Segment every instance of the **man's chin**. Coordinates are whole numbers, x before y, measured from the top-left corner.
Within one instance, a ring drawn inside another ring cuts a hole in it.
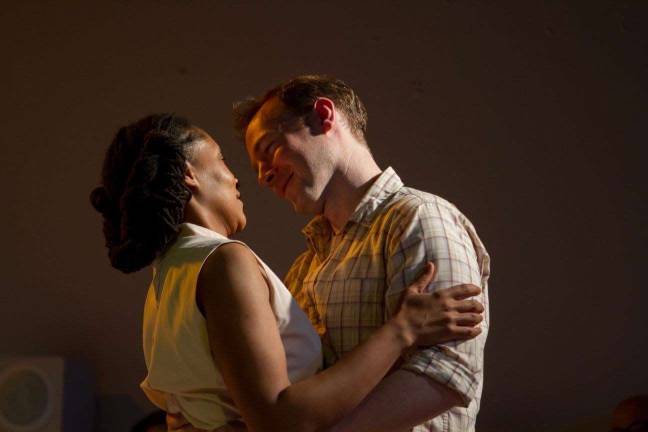
[[[293,208],[294,212],[301,215],[313,215],[317,214],[316,207],[313,203],[306,203],[301,200],[294,200],[288,199]]]

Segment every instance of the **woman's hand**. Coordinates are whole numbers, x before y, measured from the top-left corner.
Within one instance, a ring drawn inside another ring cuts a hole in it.
[[[426,346],[438,344],[454,340],[464,340],[473,338],[481,333],[481,329],[478,325],[482,320],[483,305],[477,301],[469,298],[481,294],[481,288],[471,284],[463,284],[429,293],[424,292],[426,288],[434,278],[436,271],[434,264],[429,262],[426,267],[424,273],[411,285],[404,291],[399,310],[393,319],[401,328],[402,335],[410,345]]]
[[[166,418],[168,432],[246,432],[247,430],[243,423],[240,422],[230,423],[212,431],[208,431],[196,428],[187,421],[182,414],[175,414],[167,413]]]

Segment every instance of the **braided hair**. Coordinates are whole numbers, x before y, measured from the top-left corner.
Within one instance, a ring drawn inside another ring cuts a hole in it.
[[[103,231],[111,265],[124,273],[131,273],[149,265],[178,237],[179,225],[184,221],[184,209],[191,196],[191,192],[184,182],[186,163],[190,159],[194,144],[201,136],[201,132],[192,126],[187,119],[169,114],[153,114],[122,128],[118,131],[106,153],[102,170],[102,185],[95,188],[90,195],[90,201],[93,207],[103,215]]]

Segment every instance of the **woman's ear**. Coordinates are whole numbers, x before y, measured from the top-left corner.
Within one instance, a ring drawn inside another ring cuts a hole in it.
[[[184,178],[186,186],[193,191],[197,189],[200,185],[195,169],[192,164],[188,161],[186,161],[185,175]]]

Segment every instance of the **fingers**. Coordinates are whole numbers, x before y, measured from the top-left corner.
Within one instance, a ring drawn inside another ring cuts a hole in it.
[[[185,430],[184,427],[191,427],[190,423],[187,421],[181,413],[174,414],[172,413],[166,413],[166,421],[169,431],[176,431],[180,432]]]
[[[210,432],[206,430],[202,429],[195,428],[193,425],[189,424],[178,428],[174,428],[168,427],[167,432]],[[215,432],[220,431],[227,432],[231,430],[228,427],[225,429],[220,428],[212,431],[211,432]]]
[[[443,330],[439,332],[432,332],[428,334],[420,335],[417,338],[417,345],[430,347],[435,345],[452,341],[462,341],[472,339],[482,333],[481,327],[475,326],[461,326],[453,324],[449,324],[443,328]]]
[[[472,299],[464,300],[455,302],[454,306],[454,310],[464,313],[467,312],[482,313],[484,312],[484,308],[482,304],[476,300]]]
[[[451,332],[451,336],[450,336],[449,340],[466,340],[474,338],[479,335],[482,331],[481,327],[453,326],[450,327]]]
[[[482,315],[477,313],[463,313],[459,314],[455,321],[456,325],[461,326],[475,326],[480,323],[483,319]]]
[[[461,284],[446,289],[434,291],[437,296],[444,296],[452,298],[456,300],[463,300],[480,294],[482,289],[477,286],[472,284]]]
[[[427,262],[422,274],[418,278],[417,280],[412,283],[409,288],[414,291],[418,293],[423,293],[427,287],[433,280],[436,275],[436,266],[431,262]]]

